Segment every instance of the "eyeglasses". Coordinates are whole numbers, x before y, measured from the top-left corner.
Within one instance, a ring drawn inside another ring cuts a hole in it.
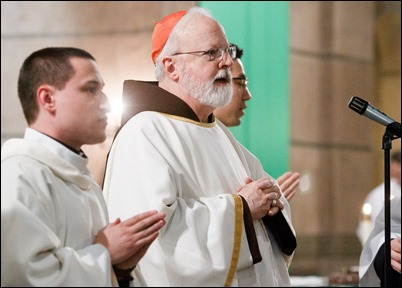
[[[231,46],[227,48],[218,48],[210,49],[206,51],[201,51],[183,52],[179,52],[172,55],[173,56],[185,54],[193,54],[202,53],[198,56],[204,56],[204,55],[208,56],[208,61],[222,60],[224,52],[228,54],[231,59],[235,59],[237,51],[235,46]]]
[[[246,88],[248,85],[248,78],[246,77],[235,77],[231,79],[234,81],[232,82],[234,82],[240,86],[241,87],[242,87]]]

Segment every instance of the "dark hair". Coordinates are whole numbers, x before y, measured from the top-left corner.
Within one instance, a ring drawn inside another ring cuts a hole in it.
[[[236,54],[235,59],[241,59],[241,58],[243,54],[243,49],[241,49],[238,45],[231,43],[228,45],[236,47]]]
[[[73,76],[75,72],[70,62],[70,58],[75,57],[96,60],[91,54],[84,50],[78,48],[66,47],[49,47],[34,52],[26,58],[20,70],[18,81],[18,94],[26,120],[30,124],[36,119],[39,109],[36,98],[37,88],[44,84],[48,84],[57,88],[58,89],[62,89],[68,80]]]
[[[401,162],[401,151],[399,150],[391,154],[391,160],[392,162],[396,162],[400,164]]]

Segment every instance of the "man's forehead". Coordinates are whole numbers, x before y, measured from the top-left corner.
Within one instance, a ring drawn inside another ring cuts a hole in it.
[[[226,36],[222,28],[217,21],[209,17],[202,15],[198,15],[193,21],[189,21],[183,29],[183,39],[188,38],[199,38],[208,39],[212,37],[217,39],[210,39],[212,40],[220,40],[227,41]]]

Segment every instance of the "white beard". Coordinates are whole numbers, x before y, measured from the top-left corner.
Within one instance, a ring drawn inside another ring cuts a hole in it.
[[[230,82],[226,85],[222,87],[216,87],[214,84],[215,79],[220,78],[226,78],[230,79],[231,75],[229,71],[225,70],[221,70],[214,79],[207,82],[202,82],[195,77],[191,75],[184,69],[182,69],[183,79],[179,84],[182,90],[191,97],[199,101],[200,103],[214,107],[214,108],[224,106],[231,101],[232,96],[233,92],[233,88]]]

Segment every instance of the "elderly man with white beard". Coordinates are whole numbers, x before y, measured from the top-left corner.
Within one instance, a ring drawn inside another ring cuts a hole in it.
[[[289,207],[275,180],[265,173],[260,161],[236,140],[224,124],[213,117],[213,110],[229,102],[232,94],[231,66],[236,53],[235,48],[229,45],[223,27],[202,8],[194,7],[188,10],[173,13],[156,23],[152,38],[152,59],[156,67],[155,73],[158,83],[152,83],[129,80],[124,82],[123,98],[129,106],[122,118],[122,126],[115,138],[109,154],[104,181],[105,197],[111,217],[118,215],[123,218],[132,214],[151,209],[162,211],[166,214],[166,225],[135,270],[134,278],[143,280],[140,284],[151,286],[290,286],[288,267],[296,246],[295,233],[291,223]]]

